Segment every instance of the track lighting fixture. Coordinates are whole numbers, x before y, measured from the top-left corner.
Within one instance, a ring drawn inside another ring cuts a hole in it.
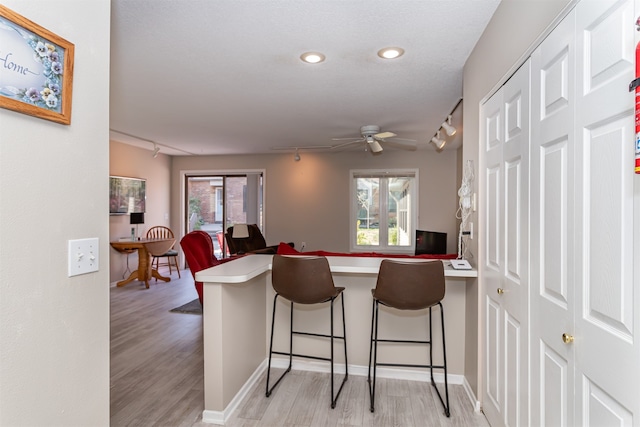
[[[153,143],[154,147],[153,154],[153,158],[157,158],[158,154],[160,150],[160,146],[159,148],[155,142]]]
[[[296,162],[301,160],[301,159],[298,149],[296,148],[294,156],[294,161],[296,161]]]
[[[429,141],[434,144],[438,150],[442,150],[446,144],[446,140],[440,138],[440,131],[438,131],[436,135]]]
[[[451,121],[452,117],[453,116],[449,115],[446,121],[442,123],[441,127],[445,130],[446,134],[449,136],[454,136],[456,132],[456,128],[451,125]]]
[[[452,116],[456,109],[459,107],[463,100],[464,99],[460,98],[447,117],[443,122],[437,132],[435,136],[433,136],[429,142],[433,144],[436,148],[439,151],[443,150],[447,142],[446,137],[456,135],[457,130],[452,124]],[[440,135],[443,130],[446,134],[442,139]]]

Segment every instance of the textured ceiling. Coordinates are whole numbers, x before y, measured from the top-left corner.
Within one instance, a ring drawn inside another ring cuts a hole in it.
[[[112,0],[110,123],[112,139],[152,149],[155,141],[163,153],[175,155],[231,154],[272,152],[273,147],[303,147],[337,144],[331,139],[358,136],[362,125],[379,125],[382,131],[396,132],[398,138],[416,139],[419,149],[434,149],[428,142],[462,96],[462,67],[500,0],[329,0],[261,0]],[[406,53],[396,60],[383,60],[376,55],[377,51],[387,46],[401,46]],[[307,51],[318,51],[327,56],[324,62],[312,65],[301,62],[298,56]],[[459,137],[447,146],[459,145]],[[363,143],[350,149],[365,149]]]

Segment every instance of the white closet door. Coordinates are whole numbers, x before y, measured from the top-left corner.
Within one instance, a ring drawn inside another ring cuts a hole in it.
[[[503,121],[504,117],[502,101],[503,87],[481,107],[480,130],[482,155],[480,169],[483,173],[484,200],[482,204],[483,208],[483,226],[485,233],[483,249],[480,253],[479,267],[483,285],[481,298],[482,306],[481,311],[484,322],[483,403],[483,410],[492,427],[505,426],[501,414],[503,410],[504,392],[502,386],[504,379],[502,365],[502,315],[496,290],[502,286],[501,278],[502,268],[502,238],[501,217],[503,209],[502,156],[504,137]]]
[[[483,249],[480,253],[479,269],[483,284],[481,298],[482,306],[481,311],[484,322],[483,403],[483,410],[492,427],[505,426],[502,415],[504,399],[504,371],[502,367],[502,355],[504,347],[502,340],[502,314],[496,290],[502,287],[502,236],[501,219],[504,203],[502,177],[502,150],[504,139],[503,121],[504,117],[502,101],[503,87],[482,106],[480,127],[481,148],[484,152],[481,158],[481,167],[484,191],[483,216],[485,235]]]
[[[634,140],[634,94],[627,91],[628,83],[634,78],[635,44],[633,39],[635,19],[632,0],[616,1],[583,1],[576,7],[576,53],[579,72],[576,81],[576,225],[576,304],[574,342],[576,353],[576,398],[575,425],[594,426],[623,426],[640,425],[640,337],[639,330],[640,287],[634,287],[634,255],[633,224],[639,221],[640,211],[634,209],[634,178],[636,185],[635,200],[639,199],[638,180],[633,171]]]
[[[575,137],[573,131],[575,100],[574,90],[575,68],[574,30],[576,11],[572,11],[544,41],[532,55],[532,87],[531,200],[531,414],[531,426],[576,426],[574,419],[574,346],[563,342],[563,333],[573,334],[573,319],[576,306],[574,295],[575,276],[571,268],[574,263],[574,204],[573,177]]]
[[[481,128],[484,152],[483,176],[485,200],[484,225],[486,236],[481,264],[484,285],[483,289],[485,336],[485,361],[484,368],[485,388],[483,409],[492,426],[508,426],[528,425],[528,292],[528,203],[529,97],[529,62],[526,62],[511,78],[482,108]]]

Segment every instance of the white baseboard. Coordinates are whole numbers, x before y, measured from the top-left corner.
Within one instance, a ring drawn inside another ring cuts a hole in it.
[[[204,410],[202,416],[202,422],[220,425],[224,425],[241,402],[247,396],[251,389],[258,381],[263,372],[265,371],[268,363],[268,359],[265,359],[256,369],[234,397],[224,411],[216,411]]]
[[[202,422],[219,425],[224,425],[243,399],[244,399],[266,369],[268,364],[268,359],[265,359],[256,369],[234,397],[227,407],[222,411],[216,411],[204,410],[202,416]],[[382,378],[429,382],[431,377],[426,370],[392,369],[379,367],[377,371],[377,377]],[[447,374],[449,384],[462,385],[476,413],[480,411],[480,405],[464,375]],[[330,366],[325,362],[317,362],[301,360],[293,360],[292,370],[330,373]],[[358,365],[349,365],[349,375],[367,376],[369,367]],[[289,363],[287,358],[272,358],[272,368],[286,369]],[[345,364],[334,364],[334,370],[335,374],[345,374]],[[444,375],[440,373],[434,373],[434,378],[437,383],[444,383]]]
[[[475,412],[477,413],[481,412],[481,406],[480,402],[475,395],[472,390],[470,385],[467,380],[465,376],[464,378],[463,387],[470,401],[473,406]]]
[[[384,378],[430,382],[430,376],[428,372],[424,370],[394,369],[378,367],[376,375],[380,378]],[[292,366],[293,370],[320,372],[325,373],[330,373],[330,366],[325,362],[318,362],[299,360],[294,360]],[[359,376],[367,376],[368,372],[368,367],[359,365],[349,365],[349,374]],[[282,358],[272,358],[272,367],[285,369],[288,365],[288,359]],[[451,384],[462,385],[464,380],[464,376],[448,374],[448,382]],[[334,364],[335,373],[342,374],[345,372],[344,364]],[[434,378],[437,383],[444,383],[444,374],[434,372]]]

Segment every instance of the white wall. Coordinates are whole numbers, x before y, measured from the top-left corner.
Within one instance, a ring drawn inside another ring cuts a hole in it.
[[[108,157],[110,12],[110,0],[3,0],[2,4],[75,44],[75,61],[71,126],[66,126],[0,108],[0,426],[30,425],[96,426],[109,424],[109,400],[108,181]],[[100,272],[68,278],[67,273],[67,249],[68,239],[99,237]]]
[[[522,63],[523,55],[527,55],[538,38],[554,21],[571,0],[502,0],[492,19],[466,62],[463,77],[463,94],[464,98],[463,113],[465,119],[464,130],[463,161],[473,160],[476,173],[475,190],[479,188],[478,164],[479,152],[479,110],[481,102]],[[478,352],[482,351],[478,342],[478,282],[467,288],[467,334],[465,373],[472,388],[477,394],[479,362]],[[473,214],[471,221],[476,224],[477,238],[471,241],[471,251],[477,256],[482,244],[483,225],[478,222],[477,214]],[[478,195],[478,212],[481,212],[482,194]]]

